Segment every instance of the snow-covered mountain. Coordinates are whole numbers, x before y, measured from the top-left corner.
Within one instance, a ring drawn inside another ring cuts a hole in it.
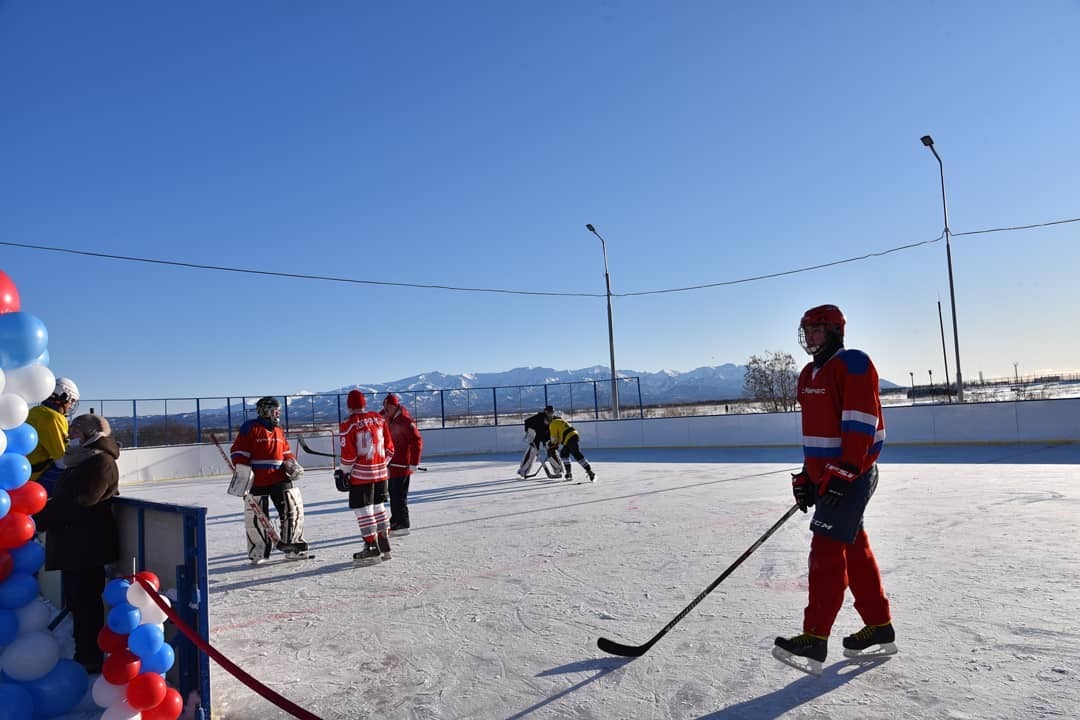
[[[544,367],[521,367],[501,372],[454,374],[431,372],[373,385],[346,386],[327,391],[326,394],[345,393],[356,387],[364,391],[377,393],[482,388],[507,388],[566,384],[594,381],[607,383],[611,375],[608,367],[600,365],[573,370],[560,370]],[[742,397],[746,366],[730,364],[702,367],[686,372],[664,370],[652,373],[632,370],[619,370],[619,378],[639,378],[642,404],[654,404],[732,399]],[[632,380],[621,380],[620,393],[637,392]]]

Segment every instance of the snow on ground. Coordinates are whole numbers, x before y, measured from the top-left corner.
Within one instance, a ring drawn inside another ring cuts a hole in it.
[[[325,470],[305,474],[306,534],[318,559],[250,566],[245,558],[240,501],[225,494],[226,478],[126,486],[126,496],[208,506],[211,642],[248,672],[325,720],[501,718],[645,719],[880,718],[1068,718],[1080,716],[1080,567],[1076,555],[1080,533],[1080,445],[888,448],[882,458],[880,486],[865,519],[891,597],[900,655],[874,661],[844,662],[838,638],[862,626],[848,599],[835,628],[823,677],[812,678],[775,661],[769,654],[774,635],[798,633],[806,597],[808,517],[798,513],[646,655],[632,660],[607,656],[595,647],[598,636],[639,645],[657,633],[790,507],[789,474],[799,466],[798,449],[586,451],[600,475],[595,485],[516,477],[513,456],[427,460],[430,471],[415,476],[410,499],[414,531],[393,541],[394,559],[375,567],[353,568],[350,555],[360,547],[354,518]],[[213,664],[214,716],[231,720],[288,717]]]

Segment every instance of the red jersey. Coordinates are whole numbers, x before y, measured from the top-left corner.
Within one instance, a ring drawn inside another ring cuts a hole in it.
[[[242,425],[231,447],[231,458],[234,465],[249,465],[253,471],[253,487],[268,487],[286,480],[282,466],[285,460],[295,459],[283,430],[279,427],[268,427],[261,419],[252,419]]]
[[[414,420],[405,408],[401,407],[394,419],[388,422],[394,448],[391,462],[394,466],[390,472],[394,477],[412,474],[408,466],[420,465],[423,443],[422,438]]]
[[[885,436],[883,417],[880,401],[878,373],[869,357],[861,351],[841,348],[820,369],[809,363],[799,376],[797,396],[801,406],[804,454],[806,470],[816,484],[828,463],[845,466],[860,474],[870,469],[880,454]]]
[[[384,418],[378,412],[361,412],[350,415],[340,426],[340,457],[342,470],[350,474],[350,483],[355,486],[388,480],[388,467],[395,450],[390,431]]]

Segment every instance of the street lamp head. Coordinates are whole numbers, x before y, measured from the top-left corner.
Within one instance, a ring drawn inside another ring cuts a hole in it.
[[[591,224],[586,224],[586,229],[590,232],[591,232],[595,233],[596,231],[593,225]]]
[[[933,138],[929,135],[921,136],[921,141],[924,146],[933,148],[934,143]]]

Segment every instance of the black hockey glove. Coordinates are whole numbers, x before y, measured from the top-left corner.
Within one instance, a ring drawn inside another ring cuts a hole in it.
[[[806,513],[809,507],[815,505],[815,488],[809,475],[804,469],[800,473],[792,475],[792,490],[795,501],[798,505],[800,510]]]
[[[850,469],[850,466],[842,466],[827,464],[820,485],[822,491],[821,500],[823,504],[833,507],[839,506],[851,484],[858,476],[857,470]]]
[[[336,469],[333,474],[336,489],[341,492],[350,492],[350,477],[340,469]]]

